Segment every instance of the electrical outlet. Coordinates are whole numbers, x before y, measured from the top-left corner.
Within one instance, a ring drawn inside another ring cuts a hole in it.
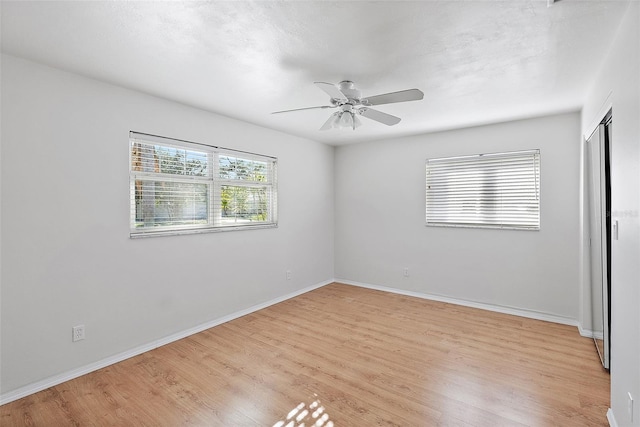
[[[630,422],[633,422],[634,414],[634,402],[633,397],[629,391],[628,393],[628,413]]]
[[[403,271],[403,276],[405,277],[409,277],[409,268],[404,268]]]
[[[286,270],[286,280],[291,280],[292,276],[292,274],[291,270]]]
[[[85,326],[83,325],[77,325],[72,328],[72,341],[74,342],[78,341],[86,339],[85,338]]]

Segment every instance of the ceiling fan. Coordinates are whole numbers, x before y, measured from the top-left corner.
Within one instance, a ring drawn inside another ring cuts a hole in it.
[[[331,83],[319,82],[313,83],[330,96],[330,105],[309,107],[272,112],[276,114],[313,109],[320,109],[337,108],[338,110],[332,114],[319,130],[327,130],[333,128],[351,128],[355,130],[361,123],[357,116],[360,115],[389,126],[395,125],[402,120],[398,117],[369,108],[370,106],[401,102],[419,100],[423,99],[424,93],[418,89],[412,89],[389,93],[363,98],[360,91],[352,81],[346,80],[340,82],[337,86]]]

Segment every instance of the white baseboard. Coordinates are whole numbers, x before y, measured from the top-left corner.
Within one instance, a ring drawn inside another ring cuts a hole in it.
[[[579,322],[577,325],[579,332],[581,336],[589,338],[593,338],[602,340],[603,338],[603,333],[601,332],[595,332],[589,329],[583,329],[582,325]]]
[[[398,294],[453,304],[496,312],[545,321],[579,327],[578,321],[574,319],[531,310],[476,302],[448,297],[435,294],[422,293],[383,286],[369,284],[341,279],[335,279],[335,282],[340,283]]]
[[[0,394],[0,406],[32,394],[119,362],[181,339],[254,312],[300,295],[334,282],[334,280],[329,280],[299,290],[265,302],[250,307],[205,323],[134,348],[107,358],[98,361],[48,378],[19,388],[9,392]]]
[[[615,419],[613,412],[611,408],[609,408],[606,415],[607,415],[607,419],[609,423],[610,427],[618,427],[618,425]]]

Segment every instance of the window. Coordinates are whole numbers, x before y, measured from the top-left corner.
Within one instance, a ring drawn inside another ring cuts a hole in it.
[[[525,151],[433,159],[428,159],[426,163],[426,224],[432,226],[449,226],[502,228],[536,230],[540,230],[540,150]]]
[[[271,227],[277,226],[276,209],[276,158],[155,136],[130,132],[130,233],[131,237]]]

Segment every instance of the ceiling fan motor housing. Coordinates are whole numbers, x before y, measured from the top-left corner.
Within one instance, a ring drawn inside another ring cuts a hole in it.
[[[347,98],[350,104],[354,105],[358,104],[361,97],[361,91],[357,89],[352,81],[347,80],[341,81],[338,85],[339,89]]]

